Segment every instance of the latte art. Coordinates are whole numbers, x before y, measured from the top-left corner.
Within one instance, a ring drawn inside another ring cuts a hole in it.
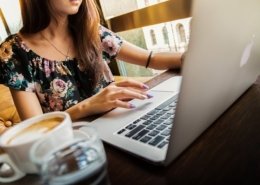
[[[46,133],[54,128],[63,121],[64,118],[57,117],[53,117],[55,118],[46,119],[39,121],[23,129],[17,133],[6,142],[8,145],[25,143],[36,139],[40,137]]]

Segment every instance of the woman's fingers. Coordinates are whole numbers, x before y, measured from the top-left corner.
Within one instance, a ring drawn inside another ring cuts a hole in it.
[[[134,80],[130,79],[126,79],[128,80],[119,81],[121,82],[115,82],[114,84],[119,87],[132,87],[145,90],[148,90],[149,88],[147,85],[141,82]]]
[[[151,97],[145,92],[139,92],[131,90],[126,88],[120,87],[112,87],[107,90],[112,92],[108,92],[109,96],[109,97],[111,100],[116,99],[138,99],[143,100]]]
[[[114,83],[113,82],[113,86],[119,87],[123,87],[128,89],[128,90],[137,92],[138,93],[142,94],[146,96],[148,95],[148,98],[154,97],[151,95],[146,93],[146,91],[150,88],[147,85],[141,82],[135,80],[129,79],[126,80]]]
[[[118,100],[114,100],[112,103],[113,105],[112,106],[113,108],[117,107],[126,108],[128,109],[135,108],[135,105],[131,104],[132,103],[122,101],[117,99]]]
[[[147,90],[134,88],[132,87],[124,87],[122,88],[126,89],[130,91],[133,91],[137,93],[143,94],[144,95],[148,95]]]

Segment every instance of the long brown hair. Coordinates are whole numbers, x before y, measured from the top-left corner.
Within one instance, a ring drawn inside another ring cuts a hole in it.
[[[69,15],[69,28],[71,32],[74,42],[74,44],[77,48],[77,60],[80,67],[88,78],[83,80],[85,80],[85,87],[91,92],[95,87],[101,76],[102,67],[101,58],[101,54],[100,50],[101,44],[99,33],[99,27],[100,19],[98,11],[94,0],[83,0],[78,12],[73,15]],[[22,33],[29,34],[36,33],[46,28],[50,24],[51,18],[51,13],[49,8],[49,0],[20,0],[21,9],[22,13],[23,26],[20,31]]]

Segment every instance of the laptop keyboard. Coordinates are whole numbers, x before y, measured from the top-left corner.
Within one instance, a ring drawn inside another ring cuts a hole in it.
[[[177,96],[173,96],[175,97],[170,98],[152,110],[141,117],[137,119],[118,131],[117,130],[117,134],[126,137],[158,148],[162,148],[168,145],[169,141],[170,134],[173,123],[175,112],[177,100]]]

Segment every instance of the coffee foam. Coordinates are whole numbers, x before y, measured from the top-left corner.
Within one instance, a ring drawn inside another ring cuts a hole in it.
[[[57,117],[53,117],[55,118],[51,118],[39,121],[23,129],[12,136],[6,143],[9,145],[15,145],[23,143],[26,143],[36,139],[40,137],[54,128],[63,121],[63,118]]]

